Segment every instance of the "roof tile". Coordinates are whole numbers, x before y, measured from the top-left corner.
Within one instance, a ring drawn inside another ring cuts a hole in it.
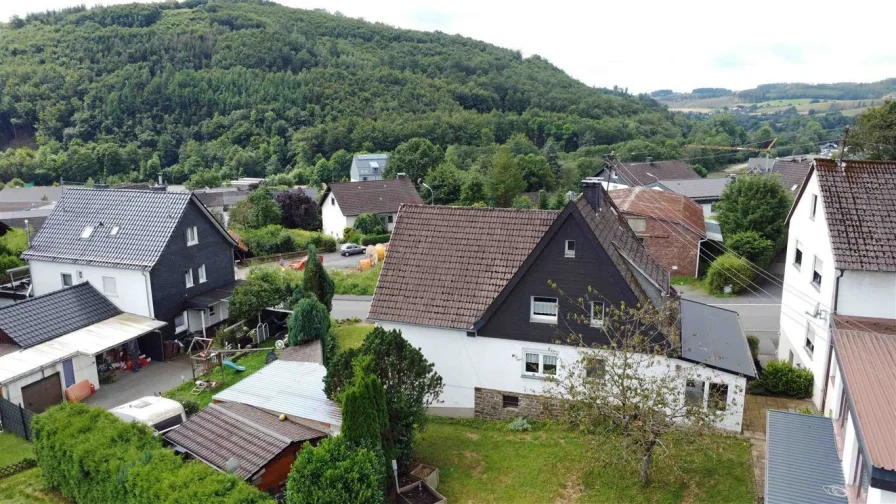
[[[402,204],[424,204],[411,179],[403,177],[398,179],[357,182],[334,183],[329,185],[326,192],[332,192],[343,215],[349,216],[360,215],[366,213],[396,213]]]

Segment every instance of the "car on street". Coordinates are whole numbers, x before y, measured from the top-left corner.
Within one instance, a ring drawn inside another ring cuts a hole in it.
[[[345,243],[340,248],[340,254],[343,256],[347,256],[357,254],[364,254],[367,248],[353,243]]]

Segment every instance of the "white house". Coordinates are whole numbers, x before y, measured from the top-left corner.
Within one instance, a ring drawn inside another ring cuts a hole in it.
[[[840,166],[833,160],[817,158],[794,202],[787,221],[789,227],[787,257],[782,296],[778,358],[812,370],[815,376],[813,400],[819,409],[828,410],[825,401],[831,350],[830,326],[832,314],[890,319],[896,319],[896,194],[896,162],[846,161]]]
[[[538,418],[548,416],[543,397],[546,376],[554,376],[582,358],[578,347],[560,342],[573,332],[580,333],[588,345],[610,342],[603,326],[606,305],[679,302],[662,267],[647,253],[598,181],[584,181],[584,196],[568,203],[562,211],[500,209],[403,205],[368,316],[384,328],[401,330],[404,337],[424,354],[444,380],[444,393],[432,408],[433,414],[503,418],[525,415]],[[736,313],[693,302],[680,301],[682,347],[673,349],[661,368],[665,372],[680,373],[680,399],[723,409],[720,427],[740,431],[746,379],[755,375],[752,359]],[[571,326],[569,315],[576,313],[575,298],[591,293],[589,322]]]
[[[353,226],[357,216],[367,213],[376,214],[381,219],[386,230],[391,232],[395,224],[399,207],[403,204],[422,204],[423,202],[412,181],[400,173],[396,179],[360,182],[331,183],[324,192],[321,201],[322,222],[323,232],[338,239],[343,237],[344,229]]]
[[[376,153],[372,154],[358,154],[354,155],[350,169],[350,181],[355,182],[382,180],[388,163],[389,154],[385,153]]]

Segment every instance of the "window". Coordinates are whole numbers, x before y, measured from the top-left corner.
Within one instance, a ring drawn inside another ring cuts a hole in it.
[[[789,350],[788,359],[789,364],[793,365],[794,363],[794,355],[792,350]]]
[[[642,232],[646,232],[646,218],[628,218],[627,221],[632,230],[637,233]]]
[[[575,245],[576,245],[574,240],[565,240],[565,257],[570,258],[574,258],[576,254],[575,253]]]
[[[394,221],[394,217],[393,215],[389,215],[387,218],[387,220],[388,224],[392,224]]]
[[[209,317],[211,317],[215,315],[215,306],[214,304],[210,306],[209,305],[208,311]]]
[[[794,261],[793,265],[800,269],[802,262],[803,255],[801,242],[798,240],[796,240],[795,251]]]
[[[604,377],[606,370],[606,364],[604,359],[592,358],[587,358],[584,364],[586,379],[601,379]]]
[[[336,202],[335,201],[335,197],[331,197],[330,199],[331,203],[331,206],[335,206]]]
[[[196,226],[191,226],[186,229],[187,239],[187,245],[189,246],[194,245],[198,243],[198,234]]]
[[[103,291],[106,296],[113,297],[117,297],[117,289],[116,278],[114,277],[102,276],[103,286]]]
[[[199,283],[203,283],[207,281],[206,274],[206,269],[204,264],[202,264],[198,269],[198,277]]]
[[[87,239],[91,236],[94,229],[94,227],[92,226],[86,226],[83,230],[80,236],[81,239]]]
[[[502,395],[502,407],[506,409],[507,408],[519,408],[519,396]]]
[[[810,358],[813,356],[814,348],[815,333],[814,328],[811,323],[807,323],[807,330],[806,337],[805,348]]]
[[[817,201],[818,197],[815,193],[814,195],[813,193],[811,201],[810,214],[810,219],[814,221],[816,213],[817,205]]]
[[[727,409],[728,389],[728,384],[713,383],[709,383],[709,407],[716,411],[724,411]]]
[[[552,323],[557,324],[558,302],[557,298],[541,297],[531,297],[531,308],[530,321],[535,322]]]
[[[175,329],[176,332],[180,332],[187,329],[186,316],[185,312],[183,312],[177,316],[174,321]]]
[[[705,385],[703,381],[697,380],[687,380],[685,390],[685,398],[687,405],[702,408],[704,403],[704,389]]]
[[[558,356],[551,354],[544,354],[539,351],[530,351],[525,351],[524,369],[524,373],[530,375],[556,375],[558,368]]]
[[[813,273],[812,284],[818,288],[820,288],[822,281],[822,276],[823,262],[815,256],[814,261],[814,266]]]
[[[380,219],[383,224],[386,224],[386,217],[384,216],[380,216]]]
[[[557,357],[552,355],[542,355],[542,374],[551,375],[556,375],[557,369]]]
[[[114,226],[111,228],[110,235],[111,236],[115,236],[117,235],[120,228],[118,227],[120,226]]]
[[[525,365],[524,369],[526,373],[539,373],[540,369],[540,355],[535,353],[526,353]]]
[[[645,241],[644,237],[637,237],[638,242],[643,246],[644,245]]]
[[[590,325],[593,327],[603,327],[604,323],[605,311],[605,306],[603,302],[591,302],[591,308]]]
[[[193,281],[192,271],[193,270],[189,269],[185,271],[185,284],[187,288],[193,287],[194,284]]]
[[[368,177],[364,176],[366,177],[362,177],[362,181],[367,181],[368,179]]]
[[[62,286],[65,287],[69,287],[73,285],[73,279],[71,274],[69,273],[63,273],[61,274]]]

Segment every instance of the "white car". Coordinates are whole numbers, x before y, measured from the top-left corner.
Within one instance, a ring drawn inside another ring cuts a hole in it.
[[[186,421],[185,410],[180,402],[163,397],[147,396],[110,409],[111,413],[126,422],[138,422],[153,428],[157,433],[161,434],[174,428]]]

